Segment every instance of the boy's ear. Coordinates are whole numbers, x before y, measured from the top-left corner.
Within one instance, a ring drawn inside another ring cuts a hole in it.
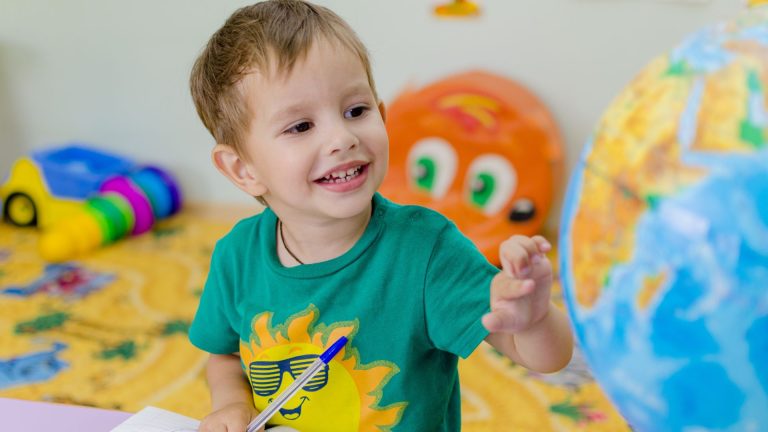
[[[379,111],[383,121],[386,122],[386,110],[384,102],[379,102],[378,107]]]
[[[250,195],[256,197],[264,195],[267,191],[267,187],[261,181],[253,166],[243,159],[233,147],[221,144],[217,144],[213,149],[211,154],[213,163],[217,169],[239,188]]]

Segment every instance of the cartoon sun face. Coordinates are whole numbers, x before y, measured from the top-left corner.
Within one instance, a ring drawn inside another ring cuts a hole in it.
[[[336,361],[332,361],[311,380],[290,400],[279,411],[278,415],[284,422],[277,421],[276,423],[291,425],[304,431],[300,424],[327,424],[328,413],[338,413],[333,419],[333,430],[357,430],[360,412],[360,399],[347,397],[342,403],[337,395],[352,395],[357,393],[355,384],[349,372]],[[254,401],[257,409],[262,410],[280,394],[309,366],[317,359],[323,351],[311,344],[288,344],[262,351],[248,366],[248,374],[254,394]]]
[[[396,365],[388,366],[379,361],[375,367],[364,367],[358,364],[356,352],[345,347],[337,354],[335,358],[289,400],[270,421],[269,425],[285,425],[304,432],[321,431],[347,431],[372,430],[381,427],[391,427],[399,421],[404,404],[398,404],[388,407],[377,407],[382,387],[397,370]],[[356,332],[355,325],[350,323],[338,324],[329,327],[319,326],[313,331],[313,322],[319,314],[311,305],[307,310],[289,318],[284,325],[272,329],[270,324],[271,312],[256,316],[253,321],[252,334],[249,343],[241,342],[240,352],[244,367],[252,388],[255,407],[261,411],[279,395],[336,340],[343,335],[349,337]]]
[[[498,264],[498,245],[512,234],[534,235],[542,229],[559,186],[563,153],[563,145],[557,126],[547,109],[533,94],[509,79],[483,72],[471,72],[449,77],[418,90],[403,93],[392,103],[387,112],[387,127],[391,142],[389,171],[381,189],[384,195],[398,203],[424,205],[440,212],[455,222],[461,231],[470,238],[492,263]]]

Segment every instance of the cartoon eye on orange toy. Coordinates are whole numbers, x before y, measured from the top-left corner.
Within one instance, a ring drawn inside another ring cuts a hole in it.
[[[387,127],[390,138],[390,168],[382,186],[382,193],[397,203],[422,205],[438,211],[453,221],[464,234],[468,236],[492,263],[499,265],[498,248],[500,243],[513,234],[535,235],[542,229],[559,188],[563,161],[563,145],[559,130],[552,116],[542,102],[529,91],[513,81],[490,73],[475,71],[449,77],[417,90],[405,91],[387,109]]]

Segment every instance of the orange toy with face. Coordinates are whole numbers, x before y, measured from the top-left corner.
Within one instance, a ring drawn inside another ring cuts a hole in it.
[[[563,143],[558,129],[550,113],[539,99],[520,85],[508,79],[485,72],[469,72],[447,78],[422,88],[401,94],[388,108],[386,123],[390,139],[390,167],[381,189],[383,195],[398,203],[423,205],[438,211],[455,222],[459,229],[468,236],[492,263],[499,265],[498,248],[500,243],[513,234],[533,235],[541,231],[558,191],[563,159]]]

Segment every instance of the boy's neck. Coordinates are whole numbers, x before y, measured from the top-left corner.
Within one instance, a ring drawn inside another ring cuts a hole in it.
[[[311,264],[330,260],[342,255],[351,249],[363,235],[370,221],[372,209],[372,204],[367,210],[358,215],[347,219],[327,220],[323,221],[295,219],[280,219],[276,236],[277,253],[281,264],[287,267],[299,266],[297,259],[304,264]]]

